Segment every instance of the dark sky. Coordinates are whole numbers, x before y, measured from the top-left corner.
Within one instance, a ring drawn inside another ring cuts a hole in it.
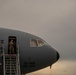
[[[0,0],[0,27],[5,28],[15,29],[18,30],[27,32],[38,36],[42,38],[54,48],[59,52],[61,57],[59,61],[75,61],[76,59],[76,1],[74,0]]]

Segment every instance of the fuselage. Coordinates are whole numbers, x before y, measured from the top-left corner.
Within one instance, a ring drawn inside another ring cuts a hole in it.
[[[15,36],[17,40],[16,43],[16,45],[19,45],[20,61],[21,74],[23,74],[35,71],[46,67],[51,65],[56,62],[59,58],[59,56],[58,52],[49,45],[42,39],[38,37],[31,34],[26,33],[24,32],[13,30],[0,28],[0,40],[3,40],[4,44],[4,46],[6,54],[8,54],[8,40],[9,36]],[[0,65],[0,73],[1,75],[3,71],[2,66],[3,65]],[[2,63],[2,58],[0,54],[0,63]]]

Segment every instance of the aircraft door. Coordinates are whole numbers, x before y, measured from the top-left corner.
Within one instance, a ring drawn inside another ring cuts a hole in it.
[[[16,47],[17,40],[15,36],[9,36],[8,39],[8,54],[16,54],[17,52],[17,45]]]

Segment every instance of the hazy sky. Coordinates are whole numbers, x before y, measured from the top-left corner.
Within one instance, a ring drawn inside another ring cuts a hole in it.
[[[60,67],[55,67],[59,65],[61,65],[61,66],[65,63],[61,61],[65,61],[67,67],[67,64],[69,69],[72,65],[73,68],[71,69],[73,72],[73,74],[71,75],[76,74],[74,70],[73,70],[76,66],[74,63],[76,63],[76,0],[0,0],[0,27],[5,28],[15,29],[17,30],[24,31],[29,33],[34,34],[42,38],[47,42],[54,48],[59,52],[61,57],[58,63],[57,64],[53,69],[55,68],[59,68]],[[62,68],[66,74],[67,74],[66,72],[67,68]],[[68,69],[68,74],[71,73]],[[69,64],[71,64],[71,66],[69,65],[68,64],[67,62],[69,62]],[[36,74],[38,75],[38,73],[34,74],[36,75]],[[61,70],[61,68],[59,69],[59,70]],[[41,73],[40,71],[39,75]],[[57,70],[58,70],[58,69],[55,69]],[[61,62],[63,63],[60,63]],[[58,64],[59,63],[61,64]],[[75,65],[75,67],[74,66]]]

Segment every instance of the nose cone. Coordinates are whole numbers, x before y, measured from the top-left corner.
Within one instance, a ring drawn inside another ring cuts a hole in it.
[[[60,56],[58,52],[57,53],[57,61],[60,57]]]

